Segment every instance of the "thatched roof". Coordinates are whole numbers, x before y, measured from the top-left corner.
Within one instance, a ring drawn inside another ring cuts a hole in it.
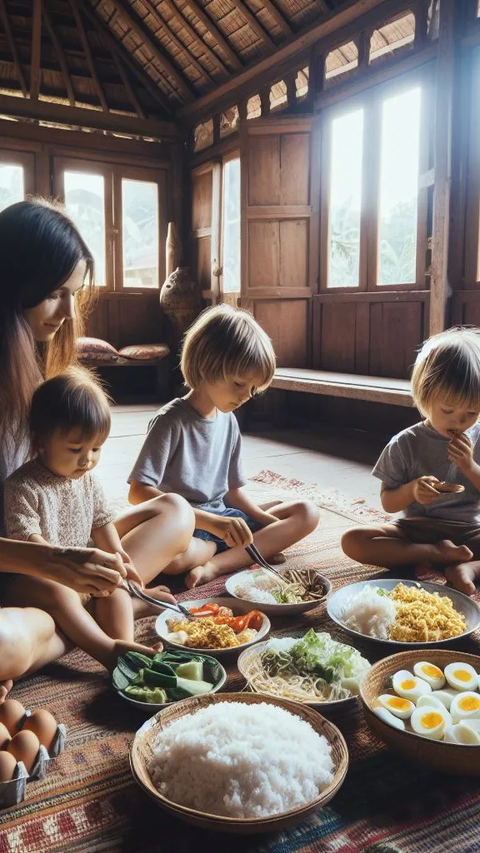
[[[0,113],[7,113],[5,94],[31,100],[33,118],[43,115],[39,102],[48,102],[51,115],[60,114],[65,105],[79,109],[83,107],[101,111],[114,128],[114,115],[123,115],[122,127],[129,128],[133,117],[157,121],[172,119],[176,111],[248,74],[257,65],[293,44],[299,36],[306,37],[314,28],[331,19],[347,5],[344,0],[0,0]],[[413,39],[414,18],[405,21],[405,12],[402,20],[381,27],[373,33],[371,47],[380,57],[390,44],[407,44]],[[327,78],[354,67],[357,59],[357,45],[351,41],[328,55],[326,71]],[[270,109],[279,109],[287,100],[287,84],[282,80],[274,83],[270,96]],[[226,102],[220,121],[221,133],[227,133],[238,118],[237,114],[229,116]],[[297,68],[296,90],[305,85],[303,63]],[[28,116],[27,104],[17,98],[17,115]],[[249,114],[257,109],[256,103],[248,105]],[[383,4],[377,0],[369,6]]]
[[[30,97],[32,85],[37,87],[37,96],[40,100],[154,117],[167,117],[176,107],[192,101],[215,88],[260,60],[333,12],[342,0],[40,0],[0,0],[0,93]],[[39,49],[35,55],[35,10],[40,6],[42,15]]]

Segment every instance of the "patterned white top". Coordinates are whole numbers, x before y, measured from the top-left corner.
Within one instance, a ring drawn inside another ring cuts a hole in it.
[[[9,477],[4,483],[4,508],[6,533],[9,538],[27,541],[33,534],[41,535],[49,544],[64,547],[86,547],[93,529],[99,528],[114,520],[115,514],[109,508],[101,486],[94,474],[89,472],[79,479],[71,479],[53,474],[42,465],[38,460],[34,459],[26,463]]]

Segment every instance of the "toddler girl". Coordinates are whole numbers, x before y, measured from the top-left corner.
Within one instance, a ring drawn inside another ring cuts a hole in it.
[[[10,476],[5,483],[5,527],[9,538],[59,546],[85,547],[91,537],[96,547],[121,556],[131,579],[143,584],[123,546],[99,483],[92,471],[99,461],[101,448],[110,431],[110,411],[108,401],[102,390],[87,371],[76,368],[43,383],[33,395],[30,416],[30,425],[34,457]],[[147,647],[133,643],[133,616],[132,601],[126,589],[118,587],[112,592],[96,598],[79,594],[63,585],[46,579],[21,578],[26,599],[51,614],[60,629],[70,640],[108,668],[113,667],[119,654],[128,649],[143,650]],[[163,600],[174,600],[163,587]]]
[[[412,393],[415,404],[425,419],[394,436],[382,453],[373,470],[373,475],[381,479],[381,500],[383,508],[390,513],[403,512],[403,517],[385,525],[350,529],[342,537],[342,548],[347,555],[356,560],[389,568],[420,563],[441,568],[454,587],[470,595],[475,592],[475,581],[480,575],[480,425],[477,421],[480,413],[480,329],[456,327],[436,335],[425,342],[417,358],[412,375]]]
[[[316,529],[319,514],[317,507],[306,501],[276,502],[260,508],[243,489],[245,482],[241,465],[241,437],[237,421],[233,413],[256,393],[268,387],[275,372],[275,355],[270,339],[248,311],[221,305],[205,310],[187,332],[182,350],[181,367],[189,391],[185,397],[174,400],[162,408],[151,423],[147,437],[129,479],[131,503],[138,503],[167,492],[175,492],[188,500],[194,510],[196,527],[190,546],[164,570],[168,573],[188,571],[187,586],[193,587],[250,564],[244,548],[253,541],[267,560]]]

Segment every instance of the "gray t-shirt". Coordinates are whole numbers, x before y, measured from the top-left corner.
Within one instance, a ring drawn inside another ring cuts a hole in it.
[[[465,491],[458,494],[446,493],[430,504],[425,505],[414,502],[403,511],[406,517],[426,516],[435,518],[472,523],[480,523],[480,492],[465,475],[460,472],[456,464],[448,459],[447,452],[450,439],[444,437],[422,421],[402,431],[393,437],[380,456],[372,472],[374,476],[381,480],[388,489],[396,488],[422,476],[432,475],[443,481],[458,483],[465,486]],[[473,445],[473,459],[480,465],[480,422],[466,431]]]
[[[176,493],[182,496],[195,508],[221,513],[225,508],[224,497],[229,490],[239,488],[245,484],[240,462],[241,438],[237,421],[233,414],[217,411],[216,417],[211,419],[201,416],[186,399],[178,398],[161,408],[150,423],[147,436],[127,482],[135,480],[163,491]]]

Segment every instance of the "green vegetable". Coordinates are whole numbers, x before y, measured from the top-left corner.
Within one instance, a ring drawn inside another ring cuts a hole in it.
[[[154,688],[143,686],[145,687],[135,686],[132,685],[127,687],[124,691],[126,695],[130,696],[138,701],[140,701],[152,704],[164,704],[168,702],[167,692],[159,687]]]
[[[150,669],[163,674],[171,677],[175,677],[175,671],[170,664],[161,661],[157,661],[153,660],[148,668]]]
[[[198,681],[203,681],[203,663],[201,662],[191,660],[191,661],[179,664],[176,669],[176,673],[177,677]]]
[[[207,682],[201,681],[193,681],[189,679],[178,678],[178,687],[183,689],[193,696],[196,695],[201,695],[212,691],[213,685]]]
[[[142,653],[132,651],[128,651],[123,657],[126,662],[129,666],[137,671],[143,667],[150,667],[152,663],[152,657],[146,655]]]
[[[143,671],[144,683],[149,686],[159,686],[165,689],[168,688],[173,688],[177,686],[177,678],[175,674],[172,675],[156,671],[149,668]]]

